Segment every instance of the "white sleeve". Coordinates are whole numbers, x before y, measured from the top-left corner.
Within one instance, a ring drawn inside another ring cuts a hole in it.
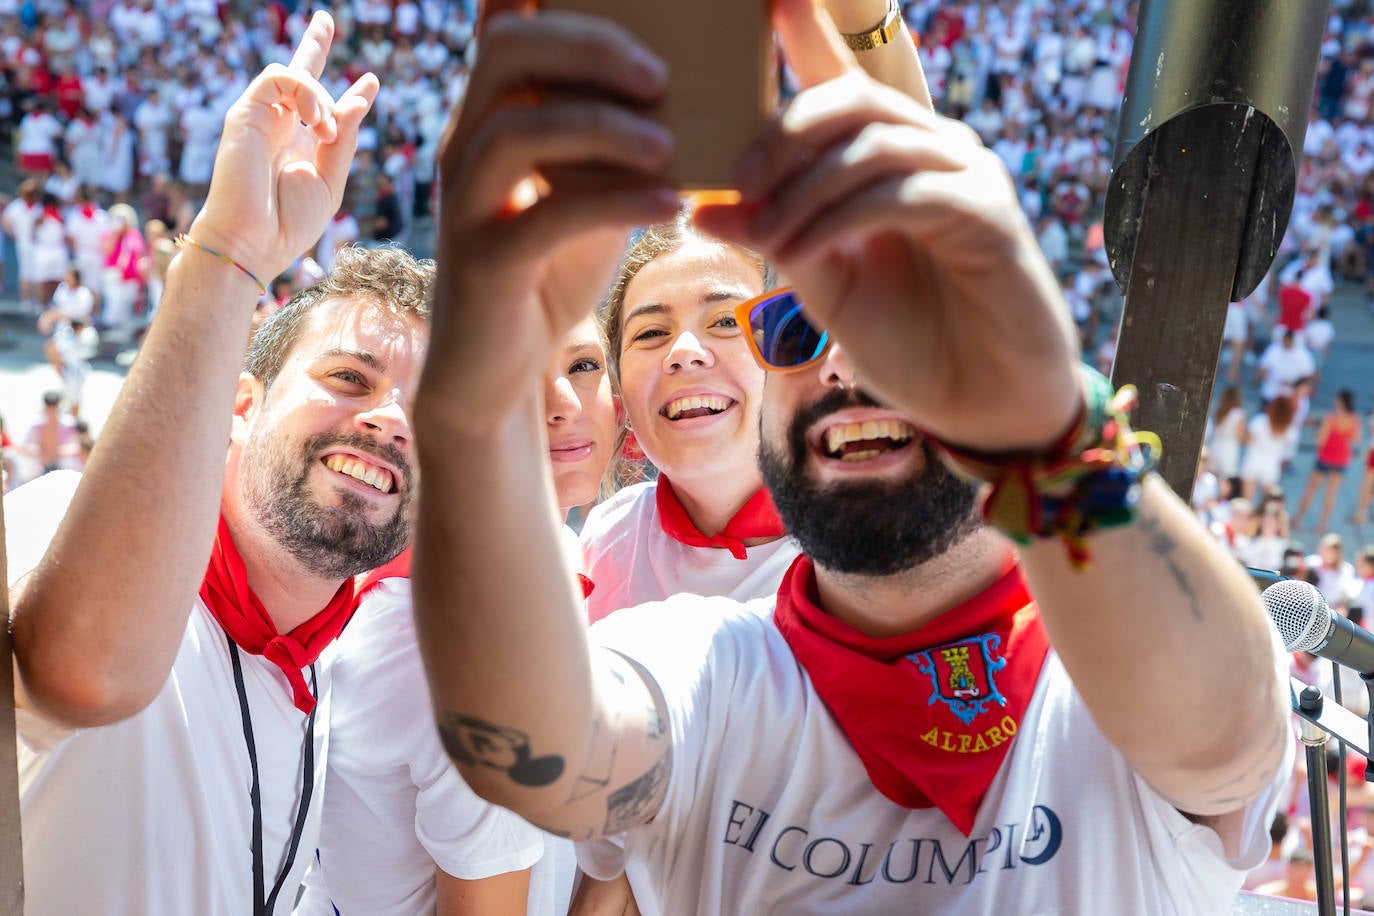
[[[590,642],[621,654],[644,668],[663,696],[667,708],[672,746],[671,766],[664,803],[650,824],[631,832],[631,836],[673,837],[695,802],[699,784],[697,778],[709,748],[713,704],[728,703],[737,654],[734,635],[744,629],[764,626],[761,618],[747,610],[747,606],[731,599],[681,594],[664,601],[615,612],[589,629]],[[619,838],[577,844],[578,862],[590,876],[606,881],[623,871],[625,861],[624,838]]]
[[[8,575],[7,586],[12,586],[39,565],[73,497],[81,478],[77,471],[56,471],[44,475],[15,489],[4,496],[5,539]]]
[[[528,868],[538,862],[544,852],[543,833],[511,812],[484,801],[469,788],[448,759],[432,725],[428,729],[432,739],[411,770],[417,777],[419,791],[416,801],[415,834],[439,868],[456,879],[474,880]]]
[[[1191,912],[1229,912],[1229,895],[1208,905],[1205,895],[1240,886],[1245,874],[1265,860],[1270,846],[1268,831],[1293,770],[1296,742],[1289,734],[1283,756],[1265,790],[1239,810],[1224,816],[1230,844],[1225,844],[1215,828],[1190,820],[1160,796],[1136,773],[1132,779],[1143,813],[1148,843],[1161,863],[1171,863],[1171,867],[1159,869],[1166,898],[1190,907]],[[1286,697],[1290,656],[1284,651],[1275,630],[1275,675],[1283,684]]]
[[[5,534],[8,588],[34,570],[42,559],[73,497],[81,478],[77,471],[54,471],[19,487],[4,496]],[[49,722],[31,711],[16,707],[15,719],[18,736],[28,752],[41,755],[51,751],[76,731]]]
[[[427,685],[415,635],[407,581],[390,578],[366,598],[340,643],[340,654],[333,668],[334,689],[328,781],[325,798],[325,821],[321,833],[321,856],[336,904],[371,891],[358,881],[359,874],[387,857],[418,874],[431,873],[435,864],[458,879],[475,880],[530,867],[543,854],[542,834],[514,814],[485,802],[469,789],[445,753],[430,714]]]

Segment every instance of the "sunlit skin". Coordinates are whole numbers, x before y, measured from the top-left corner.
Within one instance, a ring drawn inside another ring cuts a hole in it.
[[[560,510],[564,515],[573,508],[590,504],[598,495],[605,470],[611,460],[616,436],[616,406],[606,365],[605,353],[593,320],[589,317],[571,331],[544,377],[544,398],[546,426],[552,472]]]
[[[387,308],[346,298],[323,302],[312,310],[270,388],[248,375],[241,379],[236,403],[227,478],[238,483],[225,487],[224,510],[235,530],[262,527],[245,503],[256,460],[244,452],[271,447],[282,448],[298,462],[305,443],[319,435],[347,437],[367,445],[327,446],[315,454],[307,478],[308,492],[318,506],[338,512],[359,514],[372,525],[383,525],[414,509],[417,478],[410,413],[428,338],[427,325],[418,317],[398,314]],[[379,473],[390,484],[385,491],[325,465],[335,455]],[[265,566],[288,594],[293,572],[280,557],[263,557]],[[253,581],[255,591],[274,590],[270,583]]]
[[[908,478],[920,472],[924,465],[924,453],[916,446],[921,440],[920,432],[905,441],[884,443],[881,453],[862,461],[845,461],[831,455],[825,447],[827,432],[836,425],[884,421],[909,422],[900,412],[880,407],[851,407],[820,417],[806,432],[807,452],[806,474],[822,486],[850,480],[875,479],[899,480]],[[833,387],[854,388],[858,381],[841,345],[834,344],[823,358],[814,365],[796,373],[775,373],[769,378],[764,396],[763,436],[777,448],[787,440],[789,423],[796,414],[821,398]]]
[[[763,292],[763,278],[760,269],[734,248],[699,238],[689,238],[682,247],[648,262],[628,284],[625,299],[619,392],[637,442],[650,461],[673,482],[674,488],[697,527],[707,534],[718,532],[762,484],[756,463],[758,421],[764,373],[754,360],[732,313],[733,306]],[[706,396],[725,408],[705,416],[670,419],[667,412],[675,399]]]

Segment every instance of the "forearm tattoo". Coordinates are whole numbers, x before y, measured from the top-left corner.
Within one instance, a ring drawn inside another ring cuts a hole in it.
[[[516,783],[530,787],[549,786],[562,775],[565,765],[563,758],[557,755],[533,756],[528,735],[518,730],[493,724],[478,718],[445,711],[437,725],[445,749],[456,762],[470,766],[484,766],[504,772]]]
[[[1176,586],[1188,600],[1191,613],[1195,620],[1202,621],[1203,615],[1198,596],[1186,572],[1177,558],[1178,544],[1176,539],[1160,524],[1160,520],[1152,513],[1142,512],[1139,519],[1140,530],[1145,533],[1151,551],[1163,560]]]

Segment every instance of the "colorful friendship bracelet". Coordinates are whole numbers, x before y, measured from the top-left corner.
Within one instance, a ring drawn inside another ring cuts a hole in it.
[[[197,241],[186,234],[181,234],[175,240],[175,246],[179,249],[198,248],[232,266],[249,278],[258,287],[260,296],[264,298],[267,294],[267,288],[256,276],[241,264],[229,257]]]
[[[1058,538],[1064,543],[1072,566],[1080,570],[1089,567],[1091,559],[1085,536],[1093,531],[1127,525],[1134,520],[1142,478],[1155,467],[1162,448],[1155,433],[1131,430],[1127,416],[1136,403],[1136,389],[1129,385],[1114,393],[1109,380],[1091,368],[1082,365],[1084,404],[1076,424],[1049,449],[1039,452],[985,453],[938,442],[937,446],[952,469],[965,478],[988,485],[983,498],[983,518],[1019,544],[1029,544],[1034,539]]]

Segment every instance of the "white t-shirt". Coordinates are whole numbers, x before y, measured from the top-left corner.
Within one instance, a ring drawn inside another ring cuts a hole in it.
[[[3,214],[11,229],[16,247],[26,248],[32,244],[35,226],[43,214],[43,207],[37,203],[29,204],[17,196],[4,207]]]
[[[653,822],[626,835],[631,878],[641,911],[680,914],[790,913],[827,914],[1053,914],[1086,912],[1192,916],[1226,912],[1247,871],[1266,857],[1268,826],[1292,763],[1292,743],[1267,792],[1246,807],[1238,851],[1228,857],[1213,829],[1190,822],[1152,790],[1098,730],[1054,652],[1050,653],[1010,753],[989,789],[969,838],[961,835],[938,809],[908,810],[874,790],[860,761],[766,613],[773,603],[763,599],[764,612],[721,599],[680,596],[667,602],[618,613],[592,628],[593,639],[642,663],[664,690],[674,746],[665,802]],[[619,868],[613,845],[579,845],[579,861],[588,874],[607,878]],[[1275,677],[1285,676],[1287,659],[1275,642]]]
[[[227,636],[198,598],[167,682],[147,709],[115,725],[66,732],[23,710],[16,715],[27,916],[68,916],[75,913],[136,913],[142,916],[240,916],[253,910],[251,771]],[[308,718],[293,706],[290,687],[280,669],[260,656],[239,653],[260,775],[266,895],[284,866],[302,792],[303,741]],[[81,478],[57,471],[5,496],[11,583],[36,566]],[[317,841],[329,730],[331,650],[316,663],[318,705],[314,722],[313,787],[304,828],[273,913],[288,914]]]
[[[1299,340],[1289,349],[1280,342],[1271,343],[1261,356],[1259,367],[1265,373],[1260,390],[1261,399],[1267,400],[1292,393],[1294,383],[1313,374],[1316,370],[1315,362],[1309,350]]]
[[[72,239],[75,251],[74,256],[81,261],[103,263],[104,253],[103,244],[110,222],[107,212],[102,208],[94,207],[88,217],[80,205],[69,210],[66,219],[66,230]]]
[[[621,608],[632,607],[682,592],[725,596],[742,601],[775,594],[783,575],[801,550],[789,536],[747,549],[747,559],[737,560],[727,549],[692,547],[674,539],[664,531],[657,509],[655,481],[624,488],[591,511],[581,533],[584,572],[596,586],[587,601],[590,618],[595,620]]]
[[[87,324],[91,321],[94,307],[94,296],[91,290],[83,286],[69,286],[66,282],[62,282],[55,288],[52,300],[52,306],[60,311],[67,320],[79,320]]]
[[[396,916],[432,912],[435,905],[434,865],[459,879],[474,880],[531,867],[545,851],[541,832],[513,814],[480,799],[463,781],[442,747],[431,715],[428,687],[419,654],[411,608],[409,580],[385,579],[366,596],[340,639],[333,675],[334,697],[328,779],[319,844],[319,868],[312,871],[297,916],[339,913],[343,916]],[[531,881],[529,915],[554,913],[552,881]],[[571,867],[567,868],[567,885],[571,892]]]
[[[53,116],[45,112],[32,112],[21,120],[17,148],[18,154],[54,155],[56,151],[56,141],[64,134],[64,126]]]
[[[1267,413],[1258,413],[1248,422],[1248,439],[1240,469],[1240,475],[1243,479],[1255,481],[1260,486],[1277,485],[1281,476],[1283,462],[1290,446],[1296,443],[1301,425],[1295,420],[1282,435],[1275,435]]]

